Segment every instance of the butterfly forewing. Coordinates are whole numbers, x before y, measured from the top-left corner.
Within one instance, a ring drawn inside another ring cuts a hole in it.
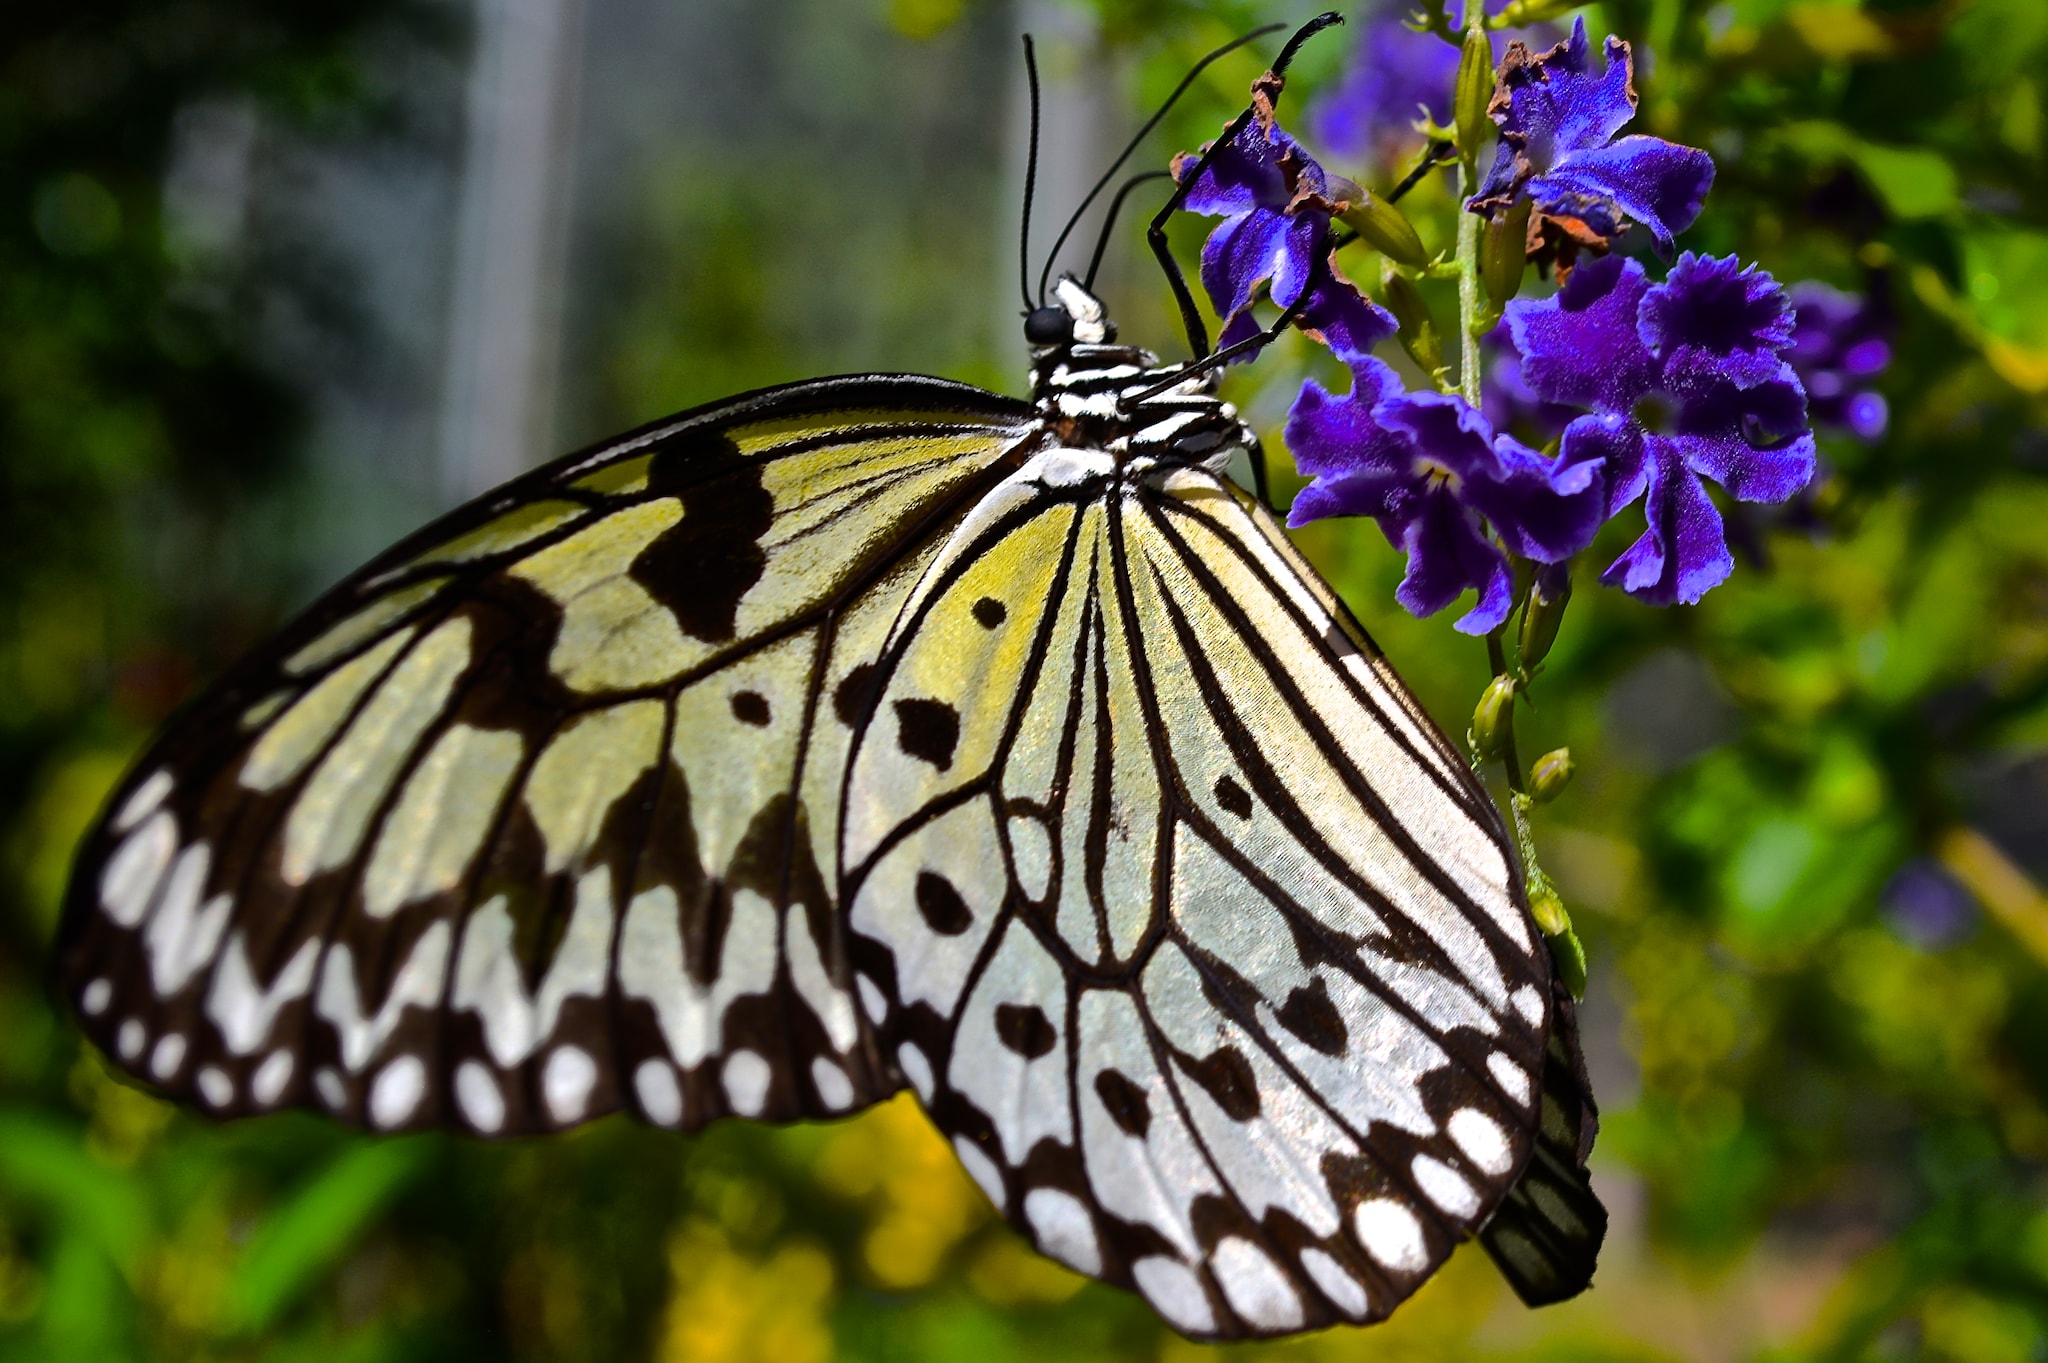
[[[534,473],[411,538],[334,591],[176,721],[124,785],[80,853],[59,967],[93,1037],[138,1077],[222,1114],[308,1104],[386,1130],[452,1119],[488,1135],[558,1127],[625,1105],[660,1124],[692,1126],[727,1112],[774,1117],[843,1113],[894,1089],[855,1008],[832,878],[845,756],[886,634],[928,562],[1028,433],[1028,407],[942,380],[859,378],[798,385],[700,409]]]
[[[1386,1314],[1497,1207],[1529,1156],[1549,1022],[1549,970],[1494,808],[1357,628],[1246,497],[1199,468],[1128,473],[1106,454],[1061,448],[1033,458],[956,530],[890,636],[874,713],[851,758],[841,855],[858,986],[886,1055],[918,1091],[984,1189],[1045,1251],[1083,1271],[1138,1288],[1171,1323],[1193,1336],[1267,1334]]]

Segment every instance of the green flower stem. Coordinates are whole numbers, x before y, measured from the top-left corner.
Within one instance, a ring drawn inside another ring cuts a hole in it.
[[[1455,255],[1459,284],[1460,393],[1473,408],[1481,407],[1481,371],[1478,326],[1481,316],[1481,286],[1479,252],[1482,225],[1478,216],[1462,207],[1478,190],[1478,148],[1474,146],[1459,147],[1460,167],[1459,221]],[[1484,4],[1466,4],[1467,31],[1484,34],[1486,18]],[[1518,768],[1510,761],[1516,789],[1520,790]],[[1498,655],[1500,647],[1497,639],[1490,642],[1490,649]],[[1513,751],[1511,730],[1508,751]],[[1502,671],[1496,660],[1496,674]]]

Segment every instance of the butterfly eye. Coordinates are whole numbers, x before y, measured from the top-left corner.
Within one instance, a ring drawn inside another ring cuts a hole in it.
[[[1062,345],[1072,341],[1072,319],[1064,309],[1056,306],[1035,308],[1026,317],[1024,331],[1028,344],[1039,347]]]

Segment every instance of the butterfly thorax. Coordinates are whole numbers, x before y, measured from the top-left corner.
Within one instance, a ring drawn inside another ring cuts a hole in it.
[[[1255,447],[1255,438],[1232,405],[1217,398],[1215,370],[1188,373],[1163,388],[1159,386],[1182,375],[1182,366],[1161,366],[1158,356],[1143,348],[1114,344],[1115,330],[1098,299],[1069,277],[1055,286],[1060,308],[1068,319],[1068,338],[1033,350],[1033,397],[1045,426],[1063,447],[1106,451],[1128,472],[1135,463],[1197,464],[1219,473],[1234,452]]]

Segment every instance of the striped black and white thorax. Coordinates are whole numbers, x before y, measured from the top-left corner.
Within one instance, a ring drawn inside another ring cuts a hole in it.
[[[1218,371],[1212,368],[1189,372],[1186,366],[1162,366],[1158,356],[1146,349],[1115,344],[1115,329],[1099,299],[1069,276],[1054,287],[1059,309],[1067,315],[1070,339],[1033,348],[1033,397],[1042,420],[1063,448],[1102,450],[1126,476],[1139,475],[1157,465],[1195,465],[1217,474],[1241,451],[1257,458],[1257,439],[1231,404],[1216,397]]]

